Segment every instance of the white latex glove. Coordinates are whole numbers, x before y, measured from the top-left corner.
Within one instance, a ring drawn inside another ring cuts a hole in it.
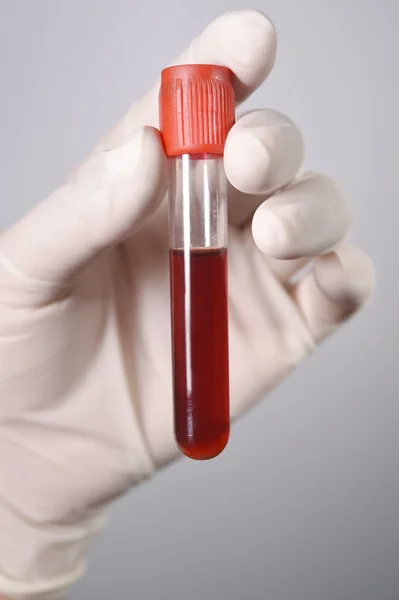
[[[60,598],[84,570],[87,545],[102,523],[104,506],[177,455],[173,434],[170,341],[166,187],[166,162],[158,132],[158,82],[64,185],[0,237],[0,592],[11,598]],[[333,181],[319,174],[300,174],[304,148],[299,131],[288,118],[269,109],[242,116],[233,128],[226,143],[225,166],[231,185],[229,247],[231,394],[231,412],[234,418],[274,387],[328,335],[364,304],[373,286],[373,266],[361,251],[341,243],[347,236],[349,219],[346,201]],[[243,11],[226,14],[210,24],[176,63],[218,63],[230,67],[236,74],[236,98],[242,102],[269,75],[275,61],[276,37],[272,24],[259,12]],[[292,284],[294,275],[315,256],[313,268]]]

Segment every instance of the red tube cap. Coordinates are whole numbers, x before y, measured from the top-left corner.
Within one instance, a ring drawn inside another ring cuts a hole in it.
[[[235,101],[231,70],[226,67],[211,65],[181,65],[167,68],[162,71],[159,99],[160,128],[166,155],[173,156],[184,154],[206,153],[222,155],[227,135],[235,120]]]

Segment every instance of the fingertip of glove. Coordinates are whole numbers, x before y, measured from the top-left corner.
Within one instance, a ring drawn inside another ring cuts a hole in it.
[[[227,177],[233,186],[241,192],[249,194],[260,194],[267,186],[270,162],[270,158],[266,149],[259,138],[250,131],[243,128],[236,128],[231,131],[226,142],[224,157],[224,164]]]
[[[274,65],[276,56],[277,38],[275,27],[269,18],[261,12],[256,10],[238,10],[225,13],[210,23],[196,41],[192,49],[194,61],[215,62],[228,66],[234,73],[237,79],[236,86],[236,99],[241,101],[268,76]]]
[[[314,261],[314,275],[317,283],[322,292],[333,302],[337,304],[351,305],[353,311],[363,306],[369,302],[371,298],[375,287],[376,275],[375,268],[372,260],[365,252],[354,246],[342,246],[337,252],[318,257]]]
[[[234,187],[247,194],[258,195],[262,194],[266,195],[285,186],[292,181],[298,172],[303,161],[304,153],[304,145],[302,135],[293,122],[284,115],[273,110],[256,110],[243,115],[232,128],[226,141],[224,159],[227,176]]]
[[[114,179],[119,177],[125,173],[128,175],[137,174],[144,165],[148,163],[162,163],[165,158],[163,151],[162,143],[160,133],[156,128],[148,126],[144,126],[139,128],[120,146],[102,151],[100,156],[104,162],[104,166],[110,178]]]

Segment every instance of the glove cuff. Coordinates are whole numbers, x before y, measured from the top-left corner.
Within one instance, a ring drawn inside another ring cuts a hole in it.
[[[103,513],[98,513],[77,524],[57,526],[57,525],[37,526],[26,521],[5,503],[0,500],[0,594],[11,600],[62,600],[70,586],[80,579],[86,569],[86,557],[91,540],[103,527],[105,519]]]

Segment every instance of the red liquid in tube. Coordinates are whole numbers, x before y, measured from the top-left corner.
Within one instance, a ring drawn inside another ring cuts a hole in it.
[[[227,253],[225,248],[219,249],[188,249],[186,256],[183,250],[171,250],[171,291],[174,385],[175,419],[175,433],[177,444],[183,453],[193,459],[202,460],[216,457],[227,445],[230,427],[229,420],[228,324],[227,303]]]

